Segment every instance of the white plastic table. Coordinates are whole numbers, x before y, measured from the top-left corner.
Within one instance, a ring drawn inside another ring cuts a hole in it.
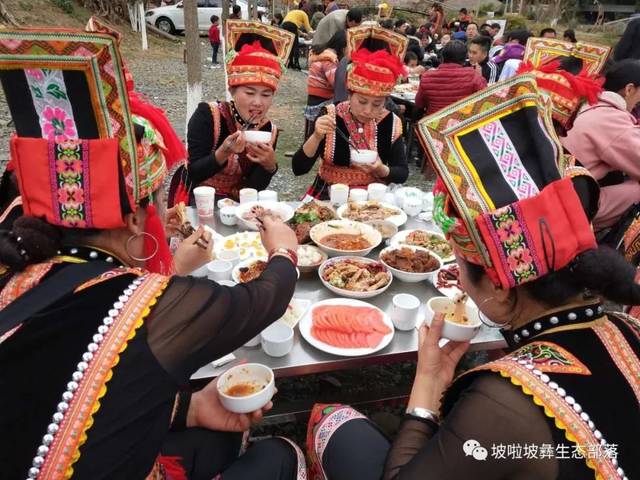
[[[272,368],[278,377],[296,376],[337,370],[358,368],[366,365],[390,363],[415,359],[418,342],[418,333],[416,329],[406,332],[396,330],[392,341],[386,348],[368,356],[358,357],[340,357],[320,351],[306,342],[296,327],[293,350],[287,355],[278,359],[265,354],[260,346],[251,348],[241,347],[233,353],[238,359],[264,364]],[[387,313],[391,313],[393,295],[400,293],[408,293],[420,298],[423,310],[426,303],[431,297],[441,295],[430,282],[406,283],[394,279],[388,290],[379,296],[366,300]],[[301,275],[297,283],[294,298],[307,299],[313,303],[338,296],[324,287],[317,274]],[[470,351],[499,349],[506,347],[506,343],[498,330],[483,326],[479,333],[471,342]],[[226,370],[228,366],[216,368],[211,364],[207,364],[194,373],[191,380],[200,380],[217,376]],[[213,228],[218,233],[225,236],[236,233],[235,227],[227,227],[220,222],[217,209],[214,218],[198,220]],[[432,222],[425,222],[411,217],[402,229],[424,228],[431,230],[438,230]],[[369,255],[376,259],[382,246]],[[195,213],[190,209],[190,217],[195,221]],[[296,202],[291,204],[295,208],[300,203]]]

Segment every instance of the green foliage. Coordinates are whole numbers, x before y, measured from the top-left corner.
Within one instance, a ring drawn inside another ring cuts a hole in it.
[[[504,17],[507,21],[506,30],[509,31],[527,29],[528,25],[527,19],[523,16],[515,14],[509,14]]]
[[[20,1],[19,3],[20,9],[28,12],[32,11],[33,7],[34,6],[30,3],[26,1]]]
[[[502,15],[504,8],[503,4],[499,3],[487,2],[489,3],[484,3],[479,6],[479,16],[485,15],[489,12],[493,12],[497,16]]]
[[[70,14],[74,13],[74,4],[73,0],[51,0],[55,5],[62,9],[65,13]]]

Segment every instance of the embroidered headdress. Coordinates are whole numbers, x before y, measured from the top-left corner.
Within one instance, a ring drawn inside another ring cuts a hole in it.
[[[533,37],[528,40],[524,54],[523,61],[531,63],[534,69],[559,57],[566,56],[570,56],[578,58],[582,61],[587,74],[593,76],[598,75],[603,69],[609,56],[611,47],[583,42],[573,43],[550,38],[543,38]]]
[[[122,59],[117,44],[117,37],[110,33],[29,28],[0,30],[0,78],[17,133],[11,139],[11,160],[15,168],[25,215],[43,218],[50,224],[70,228],[112,229],[125,226],[124,215],[136,211],[139,205],[161,186],[166,173],[165,148],[162,137],[146,118],[134,116],[131,112]],[[150,203],[146,208],[145,231],[154,237],[154,241],[145,236],[145,253],[154,250],[147,265],[150,270],[161,273],[170,273],[171,257],[155,207]]]
[[[228,77],[228,84],[230,88],[242,85],[255,84],[263,85],[276,90],[280,80],[285,71],[285,64],[289,57],[294,41],[294,34],[285,30],[258,22],[241,20],[228,20],[226,26],[226,40],[229,51],[226,57],[226,66]]]
[[[347,29],[347,48],[351,61],[347,76],[347,87],[350,91],[375,96],[389,96],[396,84],[398,77],[405,72],[403,60],[408,44],[408,39],[402,35],[377,26],[362,26]]]
[[[597,191],[591,183],[583,192],[579,172],[563,167],[562,150],[554,131],[546,99],[539,94],[533,74],[518,76],[485,89],[421,120],[418,125],[418,134],[424,148],[439,177],[435,199],[434,216],[454,245],[456,253],[472,263],[483,266],[494,283],[504,288],[512,288],[566,266],[580,253],[597,246],[583,203],[591,212],[597,203]],[[577,193],[574,181],[580,186],[581,197]]]
[[[536,38],[530,38],[527,43],[522,64],[518,73],[524,73],[531,72],[535,74],[539,90],[550,97],[552,104],[552,117],[565,129],[570,128],[574,117],[580,107],[585,101],[591,104],[596,102],[599,94],[602,90],[602,80],[597,78],[602,69],[609,54],[611,48],[590,44],[565,42],[552,39]],[[562,67],[560,59],[573,59],[578,59],[578,71],[572,73]]]

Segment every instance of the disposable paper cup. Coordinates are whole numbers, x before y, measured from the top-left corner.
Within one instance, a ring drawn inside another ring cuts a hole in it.
[[[330,201],[332,205],[336,206],[340,206],[348,202],[349,196],[349,187],[344,184],[335,184],[330,186]]]
[[[258,193],[256,189],[250,188],[244,188],[240,190],[239,194],[240,204],[243,204],[249,202],[257,201],[258,199]]]
[[[367,201],[368,195],[368,194],[367,190],[358,188],[350,190],[349,199],[351,201],[358,202],[363,201]]]
[[[263,190],[258,193],[258,200],[261,201],[268,201],[277,202],[278,200],[278,194],[276,191],[270,190]]]
[[[380,202],[384,201],[387,190],[387,186],[383,184],[379,183],[373,183],[368,186],[367,190],[368,192],[368,199],[372,201],[376,201]]]
[[[407,215],[412,217],[416,216],[421,213],[423,205],[421,198],[409,197],[405,197],[403,209]]]
[[[273,357],[281,357],[287,355],[291,350],[293,346],[293,329],[289,326],[282,323],[276,322],[265,329],[261,334],[261,341],[262,347],[266,354]]]
[[[417,318],[420,302],[418,298],[413,295],[403,293],[395,295],[392,300],[392,308],[391,319],[396,329],[403,331],[406,331],[414,329],[417,323]]]
[[[196,187],[193,191],[196,203],[197,210],[198,216],[203,217],[212,217],[214,213],[215,197],[216,190],[212,187],[206,186],[202,186],[200,187]]]
[[[223,224],[229,226],[233,226],[237,224],[236,207],[234,206],[224,206],[220,211],[220,218]]]

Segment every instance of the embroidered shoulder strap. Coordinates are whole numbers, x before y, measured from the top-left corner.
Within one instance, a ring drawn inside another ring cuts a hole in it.
[[[209,105],[212,116],[213,130],[213,135],[212,150],[214,153],[217,148],[220,140],[221,128],[221,122],[220,103],[216,102],[209,102],[208,106]]]
[[[120,354],[126,349],[128,343],[135,335],[136,329],[140,327],[168,283],[170,277],[154,274],[148,274],[134,280],[121,294],[107,313],[83,356],[79,361],[78,366],[62,394],[57,410],[42,439],[42,443],[36,450],[32,468],[28,473],[28,477],[49,480],[59,480],[73,477],[73,465],[80,457],[80,447],[87,441],[87,433],[93,422],[93,417],[100,407],[100,399],[105,395],[108,382],[112,376],[112,369],[118,363]]]
[[[325,140],[325,148],[323,157],[325,161],[332,163],[335,152],[335,144],[336,136],[335,131],[331,131],[326,135]],[[327,113],[335,124],[336,116],[336,107],[334,104],[330,104],[325,107]]]
[[[605,455],[590,455],[588,450],[597,450],[604,440],[601,432],[573,396],[574,392],[568,392],[556,381],[551,381],[548,373],[559,373],[583,375],[591,375],[590,370],[574,355],[555,343],[542,341],[528,344],[504,357],[473,369],[460,376],[454,383],[467,384],[461,379],[482,371],[495,372],[508,379],[515,385],[520,387],[525,394],[531,397],[534,403],[543,408],[545,415],[553,419],[557,427],[564,432],[566,438],[583,451],[583,456],[587,465],[596,472],[596,478],[619,478],[612,458]]]
[[[393,113],[390,114],[393,116],[393,124],[391,138],[391,142],[392,144],[397,140],[403,135],[403,125],[402,121],[399,116]]]

